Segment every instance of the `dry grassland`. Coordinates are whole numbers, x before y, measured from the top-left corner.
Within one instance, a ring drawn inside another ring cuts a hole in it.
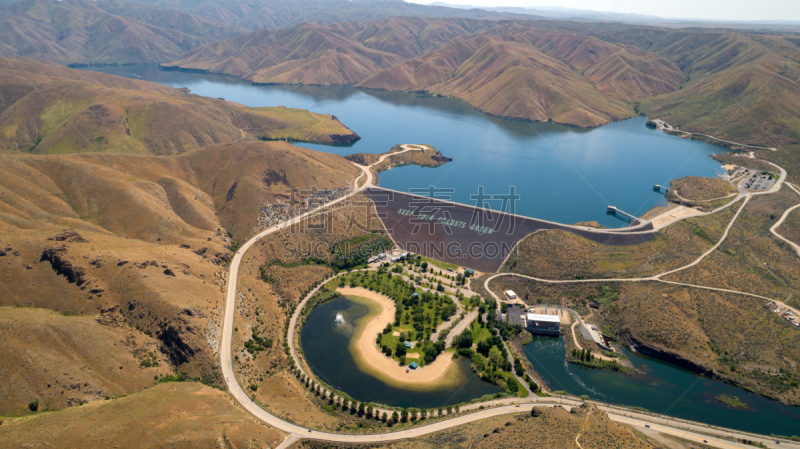
[[[258,422],[234,402],[227,393],[196,383],[165,383],[133,395],[108,401],[102,401],[61,411],[14,419],[4,419],[0,429],[0,438],[7,447],[57,447],[72,448],[101,447],[134,448],[173,448],[224,447],[229,448],[276,447],[284,438],[283,434]]]
[[[223,100],[203,97],[163,85],[93,72],[78,71],[55,64],[27,59],[12,59],[0,60],[0,87],[9,93],[0,106],[0,148],[36,153],[58,154],[84,152],[100,152],[171,155],[212,144],[254,140],[258,138],[312,141],[322,143],[349,142],[359,138],[332,116],[312,113],[304,110],[281,108],[250,108]]]
[[[610,421],[606,414],[591,406],[584,406],[569,412],[560,407],[549,408],[543,407],[537,409],[541,416],[533,417],[528,413],[490,418],[463,426],[414,439],[385,444],[365,445],[335,444],[311,441],[301,441],[294,444],[291,449],[318,449],[327,448],[346,449],[363,447],[401,449],[451,448],[546,448],[550,449],[577,448],[576,439],[579,435],[580,447],[585,449],[594,448],[600,449],[617,448],[651,448],[650,444],[641,439],[629,428]]]
[[[696,266],[668,276],[667,280],[731,289],[781,299],[800,294],[800,264],[793,249],[769,232],[769,228],[776,222],[786,209],[798,203],[798,195],[786,187],[776,193],[752,198],[731,229],[727,238],[716,250]]]
[[[682,198],[692,201],[704,201],[718,198],[726,196],[737,191],[729,182],[715,178],[711,178],[688,176],[690,177],[679,178],[672,180],[670,184],[670,191],[676,191]]]
[[[666,227],[654,238],[642,244],[626,246],[613,246],[597,243],[571,233],[559,230],[551,230],[536,232],[521,241],[509,261],[501,270],[548,279],[563,279],[637,277],[649,276],[690,263],[709,249],[720,238],[725,227],[735,212],[736,205],[713,215],[686,219]]]
[[[294,147],[284,142],[250,142],[245,145],[235,144],[214,145],[168,157],[115,154],[41,155],[5,153],[0,178],[0,306],[42,307],[94,323],[96,315],[104,315],[100,323],[86,327],[101,335],[111,335],[108,344],[87,345],[86,351],[108,349],[107,359],[88,358],[84,361],[94,374],[77,374],[79,363],[56,353],[39,362],[24,362],[25,369],[48,369],[47,376],[38,371],[19,392],[19,397],[10,394],[2,401],[7,413],[17,413],[33,398],[41,398],[43,407],[55,409],[86,401],[138,391],[154,383],[153,376],[176,369],[190,376],[218,382],[216,353],[220,335],[226,265],[235,243],[227,234],[238,240],[245,238],[256,223],[260,207],[281,197],[286,189],[344,187],[359,171],[339,156]],[[159,368],[139,369],[138,352],[121,343],[123,336],[132,335],[142,348],[147,340],[156,345],[155,358],[161,360]],[[303,267],[297,271],[301,277],[312,277],[306,284],[282,273],[280,293],[296,296],[327,269]],[[8,338],[6,348],[9,354],[28,352],[28,341]],[[67,349],[86,339],[72,331],[61,338]],[[114,365],[130,378],[122,382],[114,376],[98,377]],[[66,372],[73,378],[68,390],[53,378]],[[270,321],[273,333],[282,328],[282,318]],[[64,365],[64,371],[50,370],[52,364]],[[7,383],[21,375],[10,372]],[[71,329],[66,321],[56,326]],[[51,343],[30,338],[31,342]]]
[[[39,410],[56,410],[108,397],[114,397],[140,391],[155,384],[155,378],[172,372],[169,361],[160,349],[157,340],[129,326],[116,313],[80,316],[67,316],[43,309],[0,307],[0,334],[4,338],[0,349],[0,375],[8,387],[0,388],[0,416],[31,414],[28,405],[31,401],[39,400]]]

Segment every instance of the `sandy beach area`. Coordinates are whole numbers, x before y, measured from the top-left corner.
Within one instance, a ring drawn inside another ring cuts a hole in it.
[[[395,303],[389,298],[379,293],[359,287],[341,287],[337,290],[344,295],[361,297],[375,302],[381,305],[381,312],[367,323],[355,338],[355,350],[366,365],[383,377],[398,383],[411,384],[427,384],[443,380],[452,364],[452,355],[446,351],[440,354],[434,362],[424,367],[414,370],[401,365],[396,361],[388,357],[378,350],[374,342],[377,335],[394,319],[395,311]]]

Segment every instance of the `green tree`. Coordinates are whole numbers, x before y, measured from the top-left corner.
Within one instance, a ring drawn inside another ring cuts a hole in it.
[[[503,358],[502,353],[495,345],[489,352],[489,359],[493,361],[496,366],[500,366],[502,364]]]
[[[460,348],[470,348],[473,343],[473,335],[469,328],[467,328],[460,334],[455,338],[452,345]]]

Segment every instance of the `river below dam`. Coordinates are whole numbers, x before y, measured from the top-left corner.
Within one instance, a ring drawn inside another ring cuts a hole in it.
[[[683,139],[646,128],[644,116],[592,129],[582,129],[544,122],[537,123],[495,117],[478,112],[462,101],[456,99],[357,89],[350,86],[258,86],[226,76],[160,70],[157,66],[100,67],[103,72],[156,82],[175,87],[186,87],[196,94],[229,100],[252,107],[282,106],[332,114],[362,138],[352,145],[336,146],[298,143],[307,148],[344,155],[360,152],[381,153],[400,143],[422,143],[432,145],[454,161],[435,168],[412,166],[399,167],[380,174],[380,186],[406,192],[431,186],[444,190],[437,193],[441,198],[472,205],[477,204],[474,198],[482,188],[485,195],[496,195],[483,204],[494,209],[508,208],[497,195],[509,194],[511,186],[519,197],[513,207],[517,214],[568,224],[585,221],[597,221],[605,227],[622,227],[628,224],[606,213],[607,205],[613,205],[628,213],[638,216],[655,206],[665,204],[664,196],[652,190],[654,183],[667,186],[672,179],[689,175],[713,177],[721,165],[707,156],[727,150],[704,142]]]
[[[122,66],[97,69],[103,72],[190,89],[195,94],[224,99],[254,107],[282,106],[332,114],[363,138],[349,146],[331,146],[300,143],[303,147],[345,155],[358,152],[382,153],[399,143],[430,143],[453,161],[434,169],[415,166],[398,167],[380,174],[380,186],[402,191],[432,186],[447,190],[440,198],[473,205],[481,188],[486,195],[506,195],[512,186],[519,196],[514,213],[568,224],[583,221],[597,221],[605,227],[621,227],[627,224],[605,213],[609,204],[636,216],[665,203],[663,196],[652,191],[653,184],[668,185],[672,179],[685,176],[715,176],[721,165],[707,156],[727,150],[707,143],[679,138],[646,128],[642,116],[594,129],[580,129],[549,123],[537,123],[499,118],[480,113],[459,100],[402,93],[361,90],[348,86],[255,86],[232,77],[160,70],[155,66]],[[746,391],[634,352],[626,354],[643,375],[629,376],[611,371],[590,369],[566,363],[562,339],[538,337],[524,349],[529,360],[551,388],[613,404],[642,407],[653,412],[761,434],[800,435],[800,408],[782,405]],[[389,385],[359,369],[348,348],[352,325],[369,313],[367,307],[343,297],[315,308],[300,332],[303,352],[317,377],[361,401],[372,401],[394,406],[432,408],[463,402],[499,391],[497,387],[481,381],[470,372],[468,359],[457,360],[455,375],[464,377],[460,387],[427,391],[413,391]],[[732,409],[718,400],[719,395],[735,396],[748,406],[745,410]],[[501,209],[502,199],[486,201],[488,207]]]
[[[800,435],[800,408],[784,405],[734,386],[709,378],[660,360],[626,350],[625,354],[636,369],[644,373],[631,376],[609,370],[593,369],[566,362],[563,338],[537,336],[523,349],[527,358],[551,390],[562,390],[574,395],[586,395],[595,400],[615,404],[644,408],[652,412],[729,428],[763,434],[790,435]],[[721,396],[736,397],[747,406],[744,410],[733,408],[718,400]]]

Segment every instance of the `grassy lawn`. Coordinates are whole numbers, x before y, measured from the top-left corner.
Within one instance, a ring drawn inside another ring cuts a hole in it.
[[[492,335],[488,329],[479,325],[477,321],[473,321],[470,325],[470,329],[473,334],[473,343],[476,344],[487,339],[492,336]]]
[[[439,260],[433,259],[426,257],[422,257],[422,262],[426,262],[430,265],[432,265],[443,270],[451,269],[456,270],[461,267],[455,264],[444,262]]]

